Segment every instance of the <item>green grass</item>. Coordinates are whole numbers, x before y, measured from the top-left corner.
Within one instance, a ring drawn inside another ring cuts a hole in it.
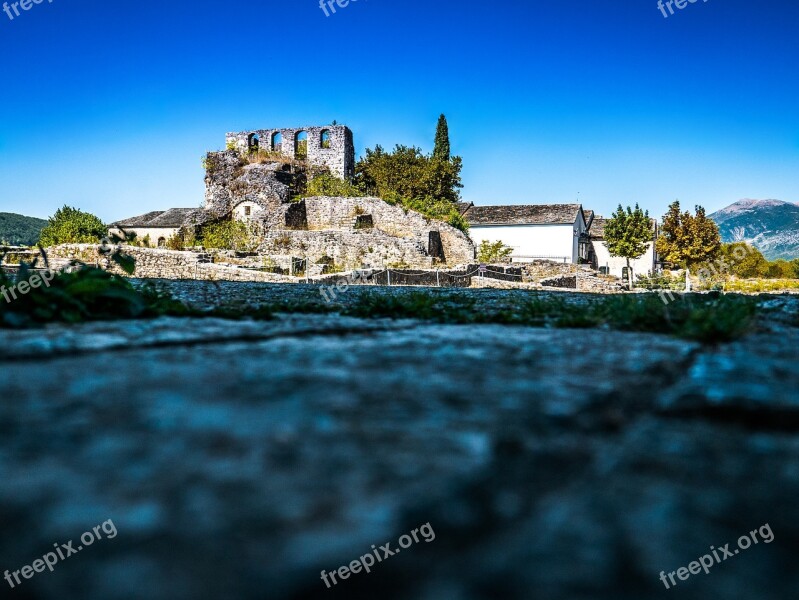
[[[516,299],[503,303],[484,306],[473,296],[412,292],[404,294],[390,295],[370,293],[363,294],[351,304],[341,309],[342,314],[366,318],[414,318],[443,323],[474,324],[501,324],[559,328],[601,328],[615,330],[666,334],[710,344],[735,340],[751,330],[755,322],[757,305],[754,299],[742,296],[714,294],[688,296],[666,305],[657,296],[647,295],[625,296],[590,296],[582,306],[556,296],[548,296]]]
[[[683,295],[667,305],[655,294],[565,296],[550,294],[524,294],[487,298],[480,294],[438,290],[414,291],[385,290],[360,292],[341,297],[342,303],[326,303],[318,297],[302,301],[223,306],[208,310],[192,309],[150,283],[134,287],[127,279],[96,268],[84,267],[72,273],[60,273],[46,286],[35,288],[7,303],[0,295],[0,327],[31,327],[52,322],[77,323],[87,321],[144,318],[163,316],[206,317],[269,320],[277,313],[333,313],[362,318],[418,319],[430,322],[453,324],[498,324],[554,328],[599,329],[665,334],[709,344],[728,342],[743,336],[757,325],[757,298],[742,295],[714,293]],[[24,265],[14,278],[0,273],[0,286],[10,288],[30,279],[34,272]],[[799,315],[788,321],[799,326]]]

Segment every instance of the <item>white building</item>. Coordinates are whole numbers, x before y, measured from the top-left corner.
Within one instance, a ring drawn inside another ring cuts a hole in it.
[[[604,229],[607,219],[597,215],[590,224],[588,234],[590,241],[590,248],[588,254],[588,261],[595,269],[605,271],[609,274],[622,278],[628,261],[622,257],[615,257],[611,256],[604,238]],[[654,246],[654,241],[657,236],[657,222],[653,220],[653,241],[647,245],[647,249],[643,256],[634,260],[630,260],[630,265],[633,270],[633,277],[640,275],[648,275],[655,272],[657,258]]]
[[[166,211],[155,211],[113,223],[109,227],[109,232],[120,235],[123,228],[126,234],[135,233],[137,242],[149,241],[149,247],[163,247],[168,239],[177,233],[190,214],[198,210],[189,208],[174,208]]]
[[[499,241],[513,249],[512,262],[530,262],[534,260],[550,260],[567,263],[587,262],[589,249],[586,236],[589,224],[581,204],[528,205],[479,206],[462,202],[459,209],[470,225],[470,236],[477,247],[484,241],[493,243]]]

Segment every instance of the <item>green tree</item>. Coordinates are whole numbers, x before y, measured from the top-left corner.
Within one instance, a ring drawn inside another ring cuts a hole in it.
[[[722,269],[727,273],[743,279],[763,277],[767,275],[769,264],[761,252],[752,246],[744,242],[735,242],[733,243],[723,244],[720,249],[720,263],[726,268]]]
[[[512,255],[513,251],[512,247],[505,246],[502,240],[492,243],[487,240],[483,240],[479,246],[477,258],[480,263],[500,263],[505,262]]]
[[[718,257],[721,247],[721,241],[718,226],[706,216],[704,208],[696,206],[696,216],[692,215],[690,211],[680,212],[680,204],[678,200],[670,205],[667,213],[664,217],[660,235],[657,240],[656,249],[661,259],[682,268],[691,268],[696,265],[710,261]]]
[[[651,221],[648,212],[643,211],[637,203],[634,210],[629,207],[625,210],[620,204],[617,210],[607,222],[605,226],[604,235],[605,242],[611,256],[626,258],[628,277],[628,283],[631,289],[633,280],[630,265],[630,260],[640,258],[646,252],[648,244],[653,241],[654,235]]]
[[[448,125],[445,115],[441,114],[438,121],[437,126],[433,156],[443,160],[450,160],[451,155]]]
[[[39,245],[46,247],[62,244],[79,243],[97,243],[107,236],[108,228],[99,218],[92,214],[65,205],[52,216],[42,231],[39,240]]]
[[[462,161],[461,157],[453,157],[449,160],[423,154],[420,148],[397,145],[393,152],[387,152],[380,146],[367,150],[356,166],[356,184],[367,193],[383,198],[395,194],[406,199],[414,199],[430,197],[436,200],[446,200],[454,203],[460,199]]]
[[[790,262],[793,268],[793,278],[799,279],[799,259],[794,259]]]
[[[785,259],[780,259],[768,263],[766,276],[773,279],[791,279],[796,276],[793,264]]]

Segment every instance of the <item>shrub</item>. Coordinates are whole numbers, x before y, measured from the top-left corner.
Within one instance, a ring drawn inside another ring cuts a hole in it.
[[[39,240],[39,245],[43,247],[55,246],[60,244],[97,243],[107,236],[108,227],[95,215],[65,205],[52,216],[42,231]]]
[[[349,182],[341,179],[329,173],[324,173],[315,177],[308,182],[306,191],[303,197],[325,196],[330,197],[361,197],[365,195],[357,188]]]
[[[796,277],[794,266],[791,262],[783,259],[779,259],[768,264],[767,273],[767,277],[774,279],[790,279]]]
[[[256,249],[260,241],[255,234],[254,227],[250,224],[235,220],[227,220],[205,225],[200,234],[201,244],[207,248],[250,252]]]
[[[481,263],[498,263],[507,262],[507,259],[513,254],[513,249],[504,245],[502,240],[492,243],[484,239],[479,246],[477,260]]]
[[[468,234],[468,223],[460,214],[455,204],[447,200],[437,200],[432,197],[429,196],[411,200],[399,197],[397,203],[407,210],[412,210],[421,214],[431,219],[442,221]]]

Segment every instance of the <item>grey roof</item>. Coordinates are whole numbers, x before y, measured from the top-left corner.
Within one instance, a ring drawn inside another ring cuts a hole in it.
[[[126,219],[113,223],[112,226],[121,227],[164,228],[173,228],[183,226],[190,214],[198,210],[193,208],[173,208],[165,211],[154,211],[138,216]]]
[[[594,211],[592,210],[584,210],[584,214],[587,228],[591,229],[590,228],[595,217],[596,216]]]
[[[575,224],[582,209],[581,204],[552,204],[550,205],[515,205],[493,206],[474,206],[466,211],[465,216],[470,225],[533,225],[556,224]]]
[[[608,219],[598,215],[593,218],[593,221],[588,231],[589,237],[596,240],[603,240],[605,227]],[[656,219],[651,218],[650,221],[652,225],[653,235],[653,239],[656,237],[658,224]]]
[[[604,230],[607,219],[603,217],[599,216],[595,216],[591,225],[589,229],[589,235],[591,239],[604,239]]]

